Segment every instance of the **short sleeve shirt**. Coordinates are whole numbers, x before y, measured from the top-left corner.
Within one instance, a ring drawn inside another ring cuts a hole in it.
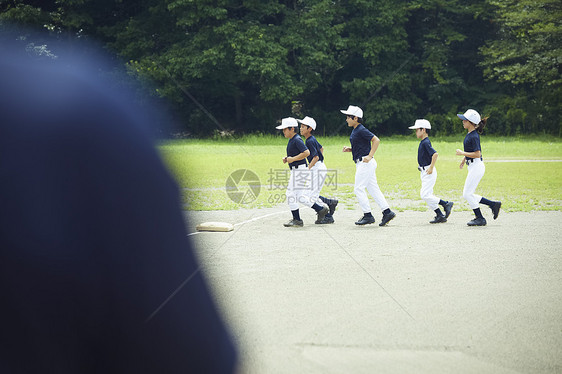
[[[354,161],[360,158],[368,155],[371,149],[371,140],[375,135],[372,133],[361,124],[360,124],[354,128],[350,136],[350,141],[352,149],[352,155]]]
[[[301,137],[296,133],[295,136],[290,139],[287,145],[287,156],[292,157],[296,156],[308,149],[307,148]],[[289,164],[289,168],[295,167],[302,164],[306,164],[306,159],[301,159],[303,160],[296,161]]]
[[[421,141],[418,148],[418,165],[424,167],[430,165],[432,160],[432,156],[436,153],[435,149],[433,148],[429,139],[429,137],[427,137]]]
[[[463,144],[464,146],[464,151],[467,152],[472,152],[481,151],[480,138],[479,133],[475,130],[471,132],[470,132],[465,136]],[[472,158],[466,157],[467,160],[472,160]]]
[[[306,147],[310,150],[310,154],[307,158],[309,163],[312,161],[315,156],[319,156],[319,161],[323,161],[324,157],[321,151],[322,146],[317,140],[314,136],[310,136],[306,141]]]

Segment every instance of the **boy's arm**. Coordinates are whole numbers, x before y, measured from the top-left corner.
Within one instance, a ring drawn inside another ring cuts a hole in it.
[[[310,162],[308,166],[308,169],[311,169],[316,163],[319,159],[319,156],[314,156],[312,160]]]
[[[379,144],[380,144],[380,140],[377,136],[373,136],[373,137],[371,140],[371,149],[368,155],[363,158],[363,162],[369,162],[374,156],[374,154],[378,148]]]
[[[481,152],[480,150],[473,152],[465,152],[459,149],[456,150],[456,155],[460,155],[471,158],[480,158],[481,156]]]
[[[302,152],[296,156],[291,157],[287,157],[284,159],[284,163],[288,162],[289,163],[290,163],[301,160],[309,156],[310,154],[310,152],[307,148],[306,150]]]
[[[317,162],[319,161],[319,156],[314,156],[312,160],[310,162],[308,168],[311,169],[316,163]],[[323,153],[323,147],[320,148],[320,153],[324,154]]]
[[[427,174],[432,174],[434,167],[438,157],[438,153],[436,151],[432,156],[432,160],[430,165],[427,170]]]

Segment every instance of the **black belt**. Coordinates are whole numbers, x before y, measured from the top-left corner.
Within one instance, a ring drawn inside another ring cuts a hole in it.
[[[306,163],[301,163],[301,164],[290,166],[290,169],[297,169],[299,166],[304,165],[306,166]]]
[[[362,162],[363,157],[367,157],[366,156],[362,156],[362,157],[355,159],[354,160],[355,164],[356,163]]]
[[[427,166],[418,166],[418,169],[419,171],[423,171],[427,169],[430,165],[425,165]]]
[[[473,158],[468,159],[466,160],[466,164],[468,165],[473,162],[474,162],[475,159]],[[483,161],[483,158],[482,157],[478,158],[482,161]]]

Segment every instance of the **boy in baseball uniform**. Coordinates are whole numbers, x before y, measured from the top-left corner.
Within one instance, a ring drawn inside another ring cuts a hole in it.
[[[309,198],[315,203],[319,199],[329,207],[329,213],[325,216],[323,220],[314,222],[317,224],[323,224],[334,223],[333,215],[339,200],[335,199],[329,199],[320,195],[323,186],[327,175],[327,168],[324,163],[323,147],[318,141],[313,134],[316,129],[316,121],[312,118],[307,116],[301,120],[299,119],[296,120],[301,124],[300,129],[300,134],[306,138],[305,144],[310,152],[309,156],[307,157],[308,163],[308,168],[312,174],[310,180]]]
[[[476,110],[472,109],[468,109],[464,114],[456,114],[462,120],[463,128],[467,130],[467,134],[464,139],[463,144],[463,150],[457,149],[455,154],[463,157],[459,166],[461,170],[466,163],[468,171],[463,190],[463,196],[467,201],[470,207],[475,212],[475,218],[467,223],[468,226],[484,226],[488,223],[483,216],[480,209],[479,204],[485,204],[491,208],[494,221],[498,217],[501,206],[501,201],[493,201],[476,194],[475,191],[485,172],[485,165],[483,160],[482,151],[480,140],[480,134],[482,134],[487,122],[488,117],[482,118]]]
[[[428,223],[434,224],[446,222],[451,212],[454,203],[442,200],[435,196],[433,192],[437,177],[437,170],[435,166],[438,156],[438,154],[432,146],[429,138],[429,134],[431,130],[431,126],[430,122],[424,119],[418,119],[413,126],[408,128],[415,130],[416,137],[421,140],[418,149],[418,169],[420,172],[421,185],[420,196],[436,214],[435,218]],[[445,213],[444,215],[437,205],[442,205]]]
[[[345,115],[348,126],[353,128],[350,137],[351,147],[344,146],[342,152],[351,152],[356,166],[355,182],[354,191],[364,215],[354,224],[359,225],[373,224],[375,220],[371,212],[371,209],[366,190],[376,201],[383,213],[382,220],[379,226],[384,226],[397,215],[390,210],[389,206],[377,183],[376,171],[377,163],[373,157],[380,143],[380,139],[372,133],[362,124],[363,120],[363,112],[361,108],[351,105],[345,110],[340,111]]]
[[[287,156],[283,157],[282,162],[288,164],[290,171],[290,175],[286,193],[287,201],[293,217],[290,221],[284,224],[285,227],[302,227],[303,223],[299,211],[299,203],[313,208],[317,213],[317,221],[323,221],[329,210],[327,206],[321,206],[309,198],[309,188],[306,183],[308,179],[310,171],[308,170],[306,158],[310,153],[302,139],[297,133],[298,123],[296,119],[292,117],[282,118],[281,124],[275,128],[282,130],[284,137],[289,139],[287,147]]]

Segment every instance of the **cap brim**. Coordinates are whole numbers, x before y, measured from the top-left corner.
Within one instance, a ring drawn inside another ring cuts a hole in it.
[[[297,122],[302,124],[306,124],[306,123],[299,119],[297,119]]]
[[[457,114],[458,117],[462,120],[469,120],[462,114]]]
[[[295,127],[295,128],[299,126],[295,125],[295,126],[286,125],[279,125],[281,126],[277,126],[276,129],[279,129],[282,130],[280,129]]]
[[[410,129],[416,129],[421,127],[419,127],[414,125],[414,126],[407,127]]]
[[[347,110],[340,110],[340,112],[346,115],[353,115],[351,113],[347,112]]]

